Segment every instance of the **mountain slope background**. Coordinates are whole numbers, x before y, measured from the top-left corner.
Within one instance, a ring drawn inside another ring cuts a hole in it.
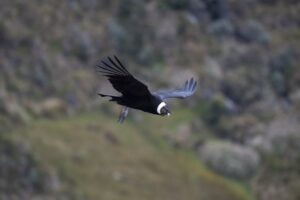
[[[191,152],[172,148],[162,137],[160,133],[152,132],[141,134],[138,124],[128,121],[126,127],[119,125],[115,125],[115,120],[98,112],[91,113],[56,121],[41,120],[36,123],[29,125],[26,129],[18,130],[12,133],[14,142],[25,144],[39,165],[37,170],[40,174],[34,174],[32,178],[43,187],[31,193],[27,193],[29,199],[42,199],[46,198],[53,199],[152,199],[210,199],[214,198],[223,199],[253,199],[245,187],[216,175],[202,165],[199,161]],[[151,126],[155,125],[157,130],[163,130],[165,126],[172,127],[171,120],[166,124],[152,122]],[[8,194],[7,200],[17,194],[22,198],[26,197],[21,193]],[[178,118],[179,123],[185,118]]]
[[[110,86],[96,72],[94,67],[100,59],[110,55],[117,54],[133,73],[147,82],[152,89],[182,84],[187,77],[198,77],[199,87],[196,95],[184,102],[170,102],[174,112],[171,125],[157,131],[150,127],[141,125],[149,122],[155,127],[166,119],[147,118],[143,113],[131,112],[129,119],[135,128],[150,144],[155,146],[157,141],[150,136],[159,132],[164,143],[181,151],[190,151],[209,168],[219,175],[245,183],[257,199],[299,199],[299,116],[300,88],[299,53],[300,34],[299,23],[300,3],[294,0],[282,1],[254,0],[250,1],[222,0],[147,0],[97,1],[93,0],[56,2],[7,0],[2,0],[0,4],[0,117],[1,149],[1,189],[3,196],[14,193],[20,195],[12,198],[20,198],[33,193],[43,193],[50,187],[61,188],[55,175],[51,175],[53,169],[48,169],[39,158],[51,154],[44,150],[44,154],[37,155],[33,150],[36,129],[32,127],[27,130],[30,139],[23,141],[22,134],[13,134],[15,130],[35,124],[37,119],[44,118],[54,121],[52,126],[68,123],[64,117],[76,117],[79,113],[99,109],[99,118],[104,115],[118,116],[119,107],[104,103],[105,100],[97,98],[97,91],[112,92]],[[176,115],[186,117],[185,121],[176,127]],[[181,107],[192,111],[188,116],[181,111],[175,112]],[[81,134],[76,132],[74,140],[80,140]],[[40,132],[48,133],[48,128],[42,127]],[[107,129],[113,128],[116,121],[112,121]],[[61,155],[67,148],[53,155]],[[117,133],[113,133],[114,137],[122,137]]]

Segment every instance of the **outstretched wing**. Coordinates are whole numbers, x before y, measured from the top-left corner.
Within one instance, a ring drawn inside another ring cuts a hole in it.
[[[114,61],[112,58],[108,57],[106,61],[102,60],[100,64],[97,67],[98,71],[102,73],[104,76],[108,77],[108,79],[112,85],[114,89],[121,93],[125,96],[137,96],[141,97],[142,96],[150,96],[151,94],[149,91],[147,86],[133,77],[123,65],[120,61],[115,55],[114,57]]]
[[[188,79],[183,86],[179,88],[171,90],[161,91],[154,92],[153,94],[160,97],[161,99],[174,98],[185,98],[194,94],[196,90],[197,85],[197,81],[195,81],[192,77],[189,81]]]

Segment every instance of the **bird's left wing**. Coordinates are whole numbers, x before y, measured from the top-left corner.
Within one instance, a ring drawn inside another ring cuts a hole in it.
[[[107,61],[102,60],[100,64],[97,67],[99,72],[101,72],[104,76],[108,77],[108,79],[111,83],[114,89],[116,89],[116,90],[124,95],[130,96],[141,97],[150,96],[151,94],[146,85],[135,78],[131,75],[116,56],[114,56],[114,60],[108,56]]]
[[[196,90],[197,85],[197,81],[195,81],[192,77],[189,81],[188,79],[183,86],[176,89],[171,90],[159,91],[153,93],[153,95],[159,96],[161,99],[174,98],[185,98],[194,94]]]

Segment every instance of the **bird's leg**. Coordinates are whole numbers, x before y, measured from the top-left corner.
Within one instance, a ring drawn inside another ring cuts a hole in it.
[[[122,109],[121,113],[120,113],[118,121],[119,123],[123,123],[128,114],[128,112],[129,108],[125,106],[122,108]]]

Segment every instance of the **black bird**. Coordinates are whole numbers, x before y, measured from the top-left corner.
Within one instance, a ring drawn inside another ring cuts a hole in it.
[[[190,96],[194,94],[196,90],[197,83],[192,77],[189,81],[188,79],[183,86],[176,89],[169,90],[163,91],[150,92],[147,86],[132,76],[116,56],[114,56],[114,60],[110,57],[107,58],[107,60],[101,60],[101,63],[97,67],[98,71],[108,78],[114,89],[123,94],[120,96],[115,96],[107,95],[99,93],[100,96],[105,97],[111,97],[110,101],[114,101],[118,104],[124,106],[118,120],[121,124],[126,117],[128,113],[128,108],[132,108],[144,111],[150,113],[163,116],[170,115],[170,111],[167,106],[164,100],[168,98],[184,98]]]

